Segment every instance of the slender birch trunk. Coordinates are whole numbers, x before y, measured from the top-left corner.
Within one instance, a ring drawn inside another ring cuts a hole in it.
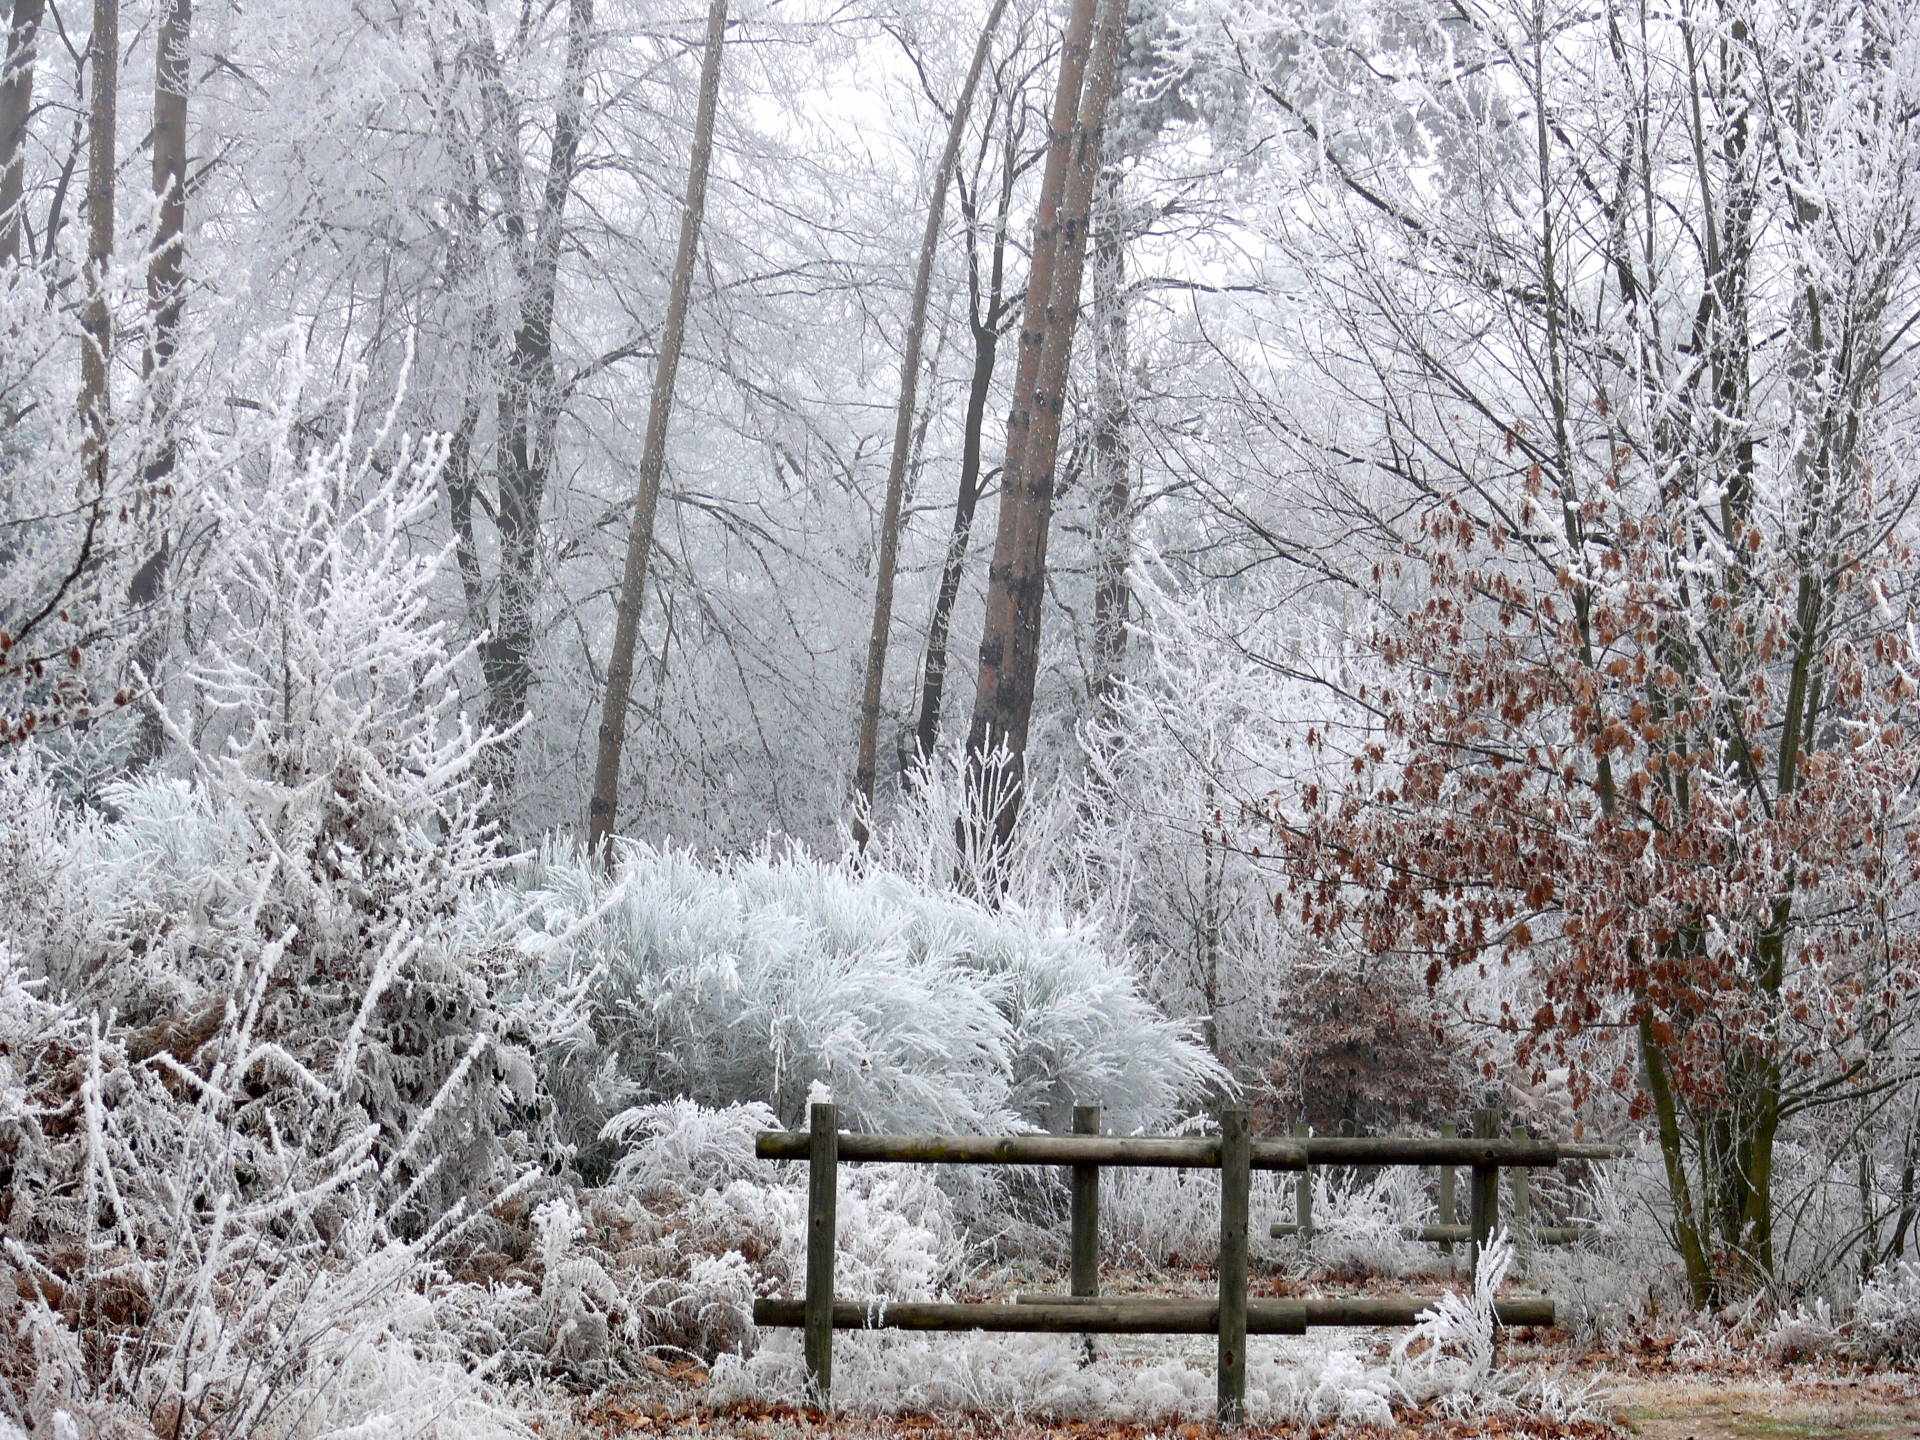
[[[668,308],[656,371],[617,608],[615,632],[599,729],[595,771],[588,820],[590,854],[608,857],[617,814],[620,769],[642,599],[654,533],[667,438],[705,202],[728,7],[727,0],[712,0],[708,20],[695,128]]]
[[[13,0],[5,50],[4,72],[0,72],[0,263],[18,259],[25,171],[25,145],[32,108],[32,92],[40,25],[44,16],[45,0]]]
[[[857,844],[866,845],[875,784],[877,741],[884,670],[891,623],[902,504],[932,276],[943,220],[946,197],[964,136],[973,98],[991,51],[993,38],[1008,0],[996,0],[984,24],[955,110],[933,183],[906,331],[894,437],[882,521],[875,599],[858,730],[853,827]]]
[[[994,560],[990,572],[978,683],[967,745],[968,798],[957,836],[965,854],[986,838],[996,854],[1005,850],[1020,808],[1024,757],[1034,694],[1057,451],[1095,185],[1099,170],[1100,136],[1125,26],[1126,0],[1099,0],[1098,24],[1093,23],[1093,0],[1077,0],[1068,30],[1036,235],[1012,411]]]
[[[119,43],[119,0],[95,0],[92,33],[87,58],[92,89],[89,117],[88,210],[88,244],[83,276],[80,417],[82,428],[82,493],[95,503],[104,493],[108,475],[111,410],[108,370],[112,341],[111,317],[106,288],[114,241],[117,74]]]

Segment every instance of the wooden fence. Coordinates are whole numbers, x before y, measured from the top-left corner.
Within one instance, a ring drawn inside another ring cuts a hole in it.
[[[1437,1203],[1442,1222],[1432,1225],[1407,1225],[1402,1232],[1408,1238],[1437,1244],[1451,1257],[1455,1243],[1466,1243],[1473,1257],[1497,1227],[1498,1197],[1497,1170],[1483,1180],[1484,1170],[1476,1170],[1467,1224],[1458,1223],[1456,1167],[1452,1164],[1440,1164]],[[1591,1226],[1536,1226],[1531,1220],[1531,1191],[1528,1168],[1515,1167],[1512,1174],[1512,1206],[1508,1229],[1514,1240],[1521,1275],[1529,1272],[1534,1246],[1577,1244],[1593,1235]],[[1314,1231],[1311,1173],[1303,1170],[1296,1181],[1294,1222],[1273,1222],[1268,1233],[1274,1238],[1297,1236],[1310,1239]],[[1561,1159],[1604,1159],[1619,1154],[1615,1147],[1577,1144],[1558,1147]],[[1475,1136],[1489,1138],[1498,1135],[1498,1110],[1485,1107],[1474,1115]],[[1451,1121],[1442,1127],[1444,1141],[1455,1139],[1456,1126]],[[1528,1139],[1524,1126],[1515,1126],[1510,1134],[1514,1140]],[[1309,1133],[1304,1125],[1296,1127],[1295,1136],[1305,1138]]]
[[[1218,1415],[1227,1424],[1244,1416],[1247,1335],[1304,1333],[1310,1326],[1410,1325],[1431,1301],[1417,1297],[1274,1300],[1248,1297],[1248,1219],[1252,1170],[1305,1172],[1317,1165],[1468,1166],[1473,1172],[1472,1222],[1463,1237],[1476,1247],[1492,1234],[1497,1211],[1499,1170],[1551,1167],[1571,1158],[1601,1158],[1607,1149],[1488,1134],[1437,1139],[1296,1137],[1254,1141],[1247,1110],[1224,1110],[1219,1137],[1155,1138],[1100,1136],[1100,1107],[1075,1107],[1073,1134],[1006,1137],[869,1135],[840,1132],[837,1106],[815,1104],[808,1132],[762,1132],[755,1141],[759,1158],[809,1161],[808,1236],[804,1300],[757,1299],[753,1312],[756,1326],[805,1328],[804,1353],[814,1399],[824,1407],[831,1394],[832,1330],[885,1328],[927,1331],[979,1330],[1087,1334],[1166,1333],[1216,1334],[1218,1338]],[[838,1167],[842,1162],[1057,1165],[1071,1170],[1070,1295],[1021,1296],[1016,1304],[836,1301],[833,1292]],[[1097,1292],[1099,1171],[1104,1166],[1216,1168],[1223,1172],[1217,1298],[1101,1298]],[[1554,1301],[1540,1297],[1499,1301],[1496,1318],[1504,1325],[1551,1325]]]

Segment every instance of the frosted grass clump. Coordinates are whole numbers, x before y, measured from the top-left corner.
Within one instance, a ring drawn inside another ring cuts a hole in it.
[[[1463,1297],[1449,1289],[1392,1348],[1392,1366],[1401,1390],[1416,1403],[1437,1403],[1451,1414],[1464,1414],[1497,1395],[1494,1365],[1495,1298],[1514,1257],[1514,1244],[1504,1229],[1482,1250],[1471,1293]]]
[[[1857,1342],[1872,1355],[1899,1358],[1920,1357],[1920,1263],[1899,1259],[1877,1268],[1863,1285],[1854,1309],[1854,1326]]]
[[[861,871],[790,852],[703,863],[685,853],[623,845],[614,875],[605,878],[572,851],[552,848],[472,917],[479,925],[524,915],[517,946],[541,968],[536,989],[580,998],[583,1021],[545,1048],[543,1066],[569,1137],[591,1158],[609,1119],[635,1107],[686,1099],[710,1110],[761,1103],[789,1126],[804,1125],[806,1100],[817,1082],[830,1087],[848,1127],[881,1131],[1005,1132],[1064,1123],[1071,1104],[1099,1099],[1115,1132],[1159,1129],[1226,1078],[1186,1025],[1160,1015],[1093,929],[1010,907],[997,912],[885,871]]]
[[[670,1184],[696,1193],[708,1187],[723,1187],[734,1180],[772,1181],[777,1167],[754,1156],[756,1134],[781,1127],[770,1106],[752,1101],[709,1110],[684,1097],[665,1103],[632,1107],[611,1118],[602,1128],[601,1139],[629,1147],[614,1170],[613,1184],[644,1189]]]
[[[1314,1171],[1313,1232],[1303,1252],[1311,1267],[1344,1274],[1400,1277],[1434,1267],[1435,1257],[1431,1247],[1407,1236],[1407,1226],[1421,1222],[1431,1211],[1420,1171],[1409,1167],[1385,1167],[1372,1180],[1340,1179],[1324,1168]]]

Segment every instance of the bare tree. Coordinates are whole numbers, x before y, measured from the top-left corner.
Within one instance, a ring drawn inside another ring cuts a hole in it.
[[[968,813],[959,820],[962,849],[969,852],[990,823],[994,848],[1005,847],[1017,817],[1035,683],[1057,450],[1093,195],[1099,171],[1100,135],[1125,27],[1125,0],[1100,0],[1096,25],[1093,0],[1077,0],[1066,33],[1053,117],[1051,142],[1036,221],[1034,251],[1021,334],[995,553],[990,572],[978,683],[967,745],[969,786]],[[1007,765],[1001,772],[997,758],[1004,750]]]
[[[39,29],[44,16],[45,0],[13,0],[5,53],[4,72],[0,74],[0,262],[18,258],[22,200],[24,192],[25,142],[32,111],[32,93]]]
[[[942,226],[947,192],[957,163],[975,91],[990,54],[995,31],[1006,8],[1006,0],[995,0],[981,31],[967,76],[953,111],[946,140],[933,183],[905,335],[895,429],[883,512],[872,627],[868,648],[857,745],[854,827],[855,840],[864,847],[868,834],[867,819],[873,802],[881,695],[892,614],[903,493],[911,445],[918,379],[933,270]]]
[[[616,822],[621,759],[641,606],[653,538],[667,436],[704,209],[727,15],[727,0],[713,0],[709,13],[696,120],[668,308],[656,370],[617,609],[616,627],[599,730],[594,779],[589,808],[589,848],[593,854],[604,854]]]
[[[482,657],[488,693],[484,714],[487,725],[503,732],[518,724],[526,713],[541,582],[542,515],[561,398],[554,371],[553,322],[565,212],[575,182],[586,76],[592,41],[593,0],[570,0],[565,74],[555,108],[550,154],[538,209],[530,227],[523,208],[516,121],[495,64],[485,78],[484,91],[490,98],[489,168],[501,198],[519,292],[518,321],[497,401],[499,431],[496,446],[500,558],[497,615]],[[485,773],[497,806],[510,800],[518,748],[510,741],[490,749]]]
[[[990,255],[983,268],[980,241],[980,197],[977,184],[970,189],[964,175],[959,177],[960,202],[964,220],[968,272],[969,328],[975,349],[962,434],[962,450],[955,510],[928,632],[919,713],[915,733],[915,760],[924,763],[936,747],[948,665],[949,639],[980,492],[985,416],[996,368],[999,342],[1014,299],[1006,291],[1006,259],[1014,185],[1025,169],[1019,150],[1025,109],[1020,100],[1021,83],[1000,74],[995,85],[1004,92],[1005,128],[1000,138],[998,183]],[[993,137],[991,126],[982,138],[982,162]]]

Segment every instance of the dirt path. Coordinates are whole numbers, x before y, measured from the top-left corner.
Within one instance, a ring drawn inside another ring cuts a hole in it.
[[[1626,1381],[1609,1387],[1603,1404],[1630,1433],[1652,1440],[1844,1440],[1909,1440],[1920,1435],[1920,1390],[1909,1376],[1764,1381],[1734,1376],[1658,1382]]]

